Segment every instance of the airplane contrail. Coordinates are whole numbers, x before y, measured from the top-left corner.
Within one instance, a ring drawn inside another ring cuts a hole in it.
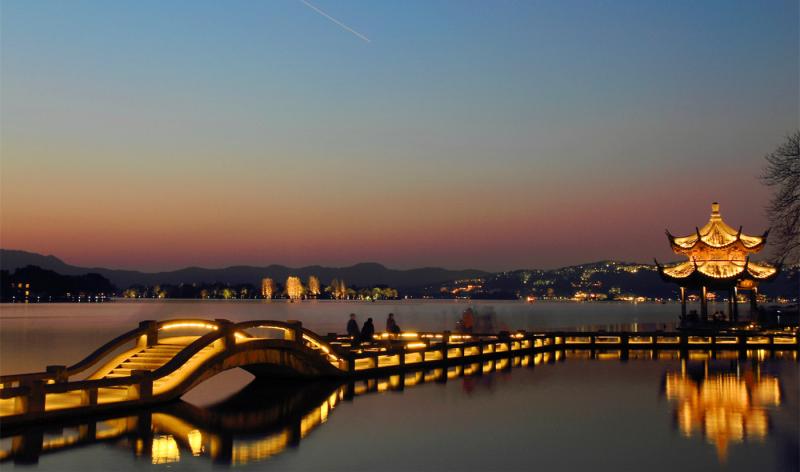
[[[350,32],[366,42],[371,44],[371,40],[364,35],[353,29],[348,26],[335,18],[331,16],[324,11],[305,0],[299,0],[300,2],[346,30]]]

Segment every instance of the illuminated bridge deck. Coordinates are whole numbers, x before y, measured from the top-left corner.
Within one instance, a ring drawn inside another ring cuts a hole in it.
[[[598,356],[613,356],[623,360],[642,351],[674,351],[684,356],[723,351],[738,351],[742,357],[749,351],[798,351],[798,331],[656,332],[558,332],[536,333],[522,331],[481,334],[404,332],[398,335],[379,333],[369,342],[355,343],[348,337],[333,334],[322,336],[303,328],[301,322],[258,320],[235,323],[225,320],[178,319],[142,322],[137,328],[110,341],[73,366],[48,366],[45,372],[0,376],[0,422],[6,426],[70,416],[143,406],[176,399],[198,384],[222,371],[237,367],[245,369],[260,377],[353,378],[510,358],[553,351],[582,350]]]

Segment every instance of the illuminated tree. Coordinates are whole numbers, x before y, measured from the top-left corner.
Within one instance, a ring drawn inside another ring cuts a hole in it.
[[[289,276],[286,281],[285,288],[285,292],[288,297],[293,300],[299,299],[303,296],[304,292],[304,288],[301,281],[299,277],[295,276]]]
[[[308,291],[310,296],[317,297],[320,295],[321,291],[320,282],[317,277],[312,275],[308,280]]]
[[[273,279],[269,278],[263,278],[262,281],[262,297],[266,299],[271,299],[277,290],[276,289],[276,285]]]
[[[227,300],[228,299],[232,299],[236,297],[236,292],[230,288],[224,288],[222,291],[222,298]]]
[[[353,289],[349,289],[345,283],[344,279],[340,279],[338,289],[337,287],[338,298],[342,299],[346,299],[350,296],[355,297],[355,292]]]
[[[155,285],[153,288],[153,297],[156,298],[162,299],[166,298],[167,294],[166,290],[162,289],[161,285]]]
[[[767,208],[767,212],[771,225],[772,242],[774,246],[776,259],[790,264],[800,261],[800,131],[797,131],[787,137],[786,141],[773,152],[765,157],[767,163],[762,178],[763,182],[774,189],[774,194]]]
[[[344,280],[334,278],[331,282],[330,286],[326,288],[326,291],[330,292],[332,298],[337,299],[343,299],[347,298],[348,294],[348,290]]]

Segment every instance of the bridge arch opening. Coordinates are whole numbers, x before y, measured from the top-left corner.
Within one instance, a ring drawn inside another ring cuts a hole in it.
[[[181,396],[182,400],[197,406],[203,407],[221,403],[234,396],[243,390],[256,379],[255,375],[243,368],[231,368],[199,382]]]

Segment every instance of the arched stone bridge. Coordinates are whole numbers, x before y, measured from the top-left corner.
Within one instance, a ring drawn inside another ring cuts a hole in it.
[[[670,332],[503,332],[496,334],[469,334],[404,332],[396,336],[381,332],[368,342],[356,345],[348,337],[332,334],[324,337],[304,328],[299,321],[254,320],[237,323],[222,319],[175,319],[143,322],[136,328],[110,341],[73,366],[48,366],[45,372],[0,376],[0,424],[7,425],[165,402],[179,397],[198,384],[225,370],[242,367],[259,377],[350,377],[463,363],[561,349],[616,350],[624,358],[629,350],[737,350],[741,353],[757,349],[797,351],[797,332],[765,332],[741,331],[706,333]]]

